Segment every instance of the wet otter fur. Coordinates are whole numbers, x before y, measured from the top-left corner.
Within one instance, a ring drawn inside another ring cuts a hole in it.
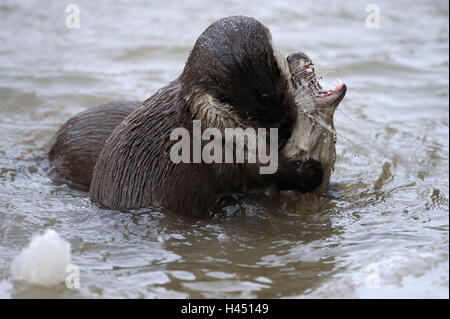
[[[291,135],[297,115],[294,90],[287,61],[272,47],[270,31],[256,20],[248,17],[237,16],[223,19],[212,24],[198,39],[180,76],[143,103],[143,107],[130,114],[111,134],[100,154],[95,167],[90,190],[91,201],[113,209],[130,209],[144,207],[154,203],[159,203],[168,210],[191,216],[208,216],[223,195],[260,188],[273,184],[278,190],[291,189],[301,192],[310,192],[322,183],[323,172],[319,161],[305,160],[300,171],[280,153],[278,171],[274,174],[260,175],[258,164],[212,163],[173,164],[169,155],[171,146],[176,142],[169,139],[172,130],[181,126],[192,132],[192,120],[201,120],[203,128],[214,127],[222,130],[227,127],[278,128],[278,144],[281,150]]]
[[[79,113],[67,121],[58,131],[51,144],[48,155],[50,160],[55,166],[58,172],[68,179],[81,185],[89,187],[91,182],[93,171],[98,157],[107,139],[116,126],[120,124],[126,116],[142,105],[140,102],[132,101],[119,101],[101,105],[91,108]]]

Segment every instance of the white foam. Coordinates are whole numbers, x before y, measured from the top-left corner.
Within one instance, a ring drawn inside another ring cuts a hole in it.
[[[229,237],[225,234],[221,233],[223,234],[219,234],[217,237],[217,238],[219,242],[220,243],[224,243],[229,242]]]
[[[60,237],[58,233],[49,229],[42,235],[38,235],[33,237],[29,245],[17,256],[12,261],[11,267],[12,279],[20,281],[25,281],[34,284],[48,287],[53,286],[65,281],[67,275],[66,270],[67,265],[71,263],[71,247],[70,243]]]

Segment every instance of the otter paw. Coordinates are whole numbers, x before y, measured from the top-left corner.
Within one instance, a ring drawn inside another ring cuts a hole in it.
[[[300,177],[300,192],[311,192],[315,190],[322,182],[324,173],[323,171],[322,164],[318,161],[310,159],[300,163],[298,170]]]

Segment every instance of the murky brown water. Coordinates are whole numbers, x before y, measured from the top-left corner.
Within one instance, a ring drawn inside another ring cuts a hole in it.
[[[376,1],[381,10],[381,29],[370,29],[365,26],[366,1],[338,1],[331,6],[325,1],[262,1],[258,4],[232,1],[193,1],[190,5],[169,1],[76,1],[81,11],[81,29],[66,29],[65,3],[60,1],[7,1],[0,5],[0,297],[382,297],[449,297],[449,45],[448,2]],[[192,221],[155,211],[131,214],[99,209],[91,204],[86,193],[52,181],[36,160],[61,124],[74,114],[88,107],[120,99],[143,100],[180,73],[189,51],[199,34],[213,21],[232,14],[244,14],[257,18],[271,29],[276,45],[286,54],[301,50],[309,54],[321,69],[326,83],[340,77],[348,86],[348,92],[336,115],[335,122],[338,131],[337,160],[328,199],[319,201],[273,202],[259,198],[248,198],[231,217],[204,221]],[[81,269],[81,288],[70,291],[63,285],[53,288],[34,287],[11,279],[10,262],[26,246],[33,234],[42,232],[51,227],[72,244],[72,261]],[[379,273],[379,288],[369,284],[368,277]]]

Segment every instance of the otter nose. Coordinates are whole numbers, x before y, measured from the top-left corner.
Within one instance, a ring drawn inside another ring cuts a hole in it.
[[[307,55],[301,52],[295,52],[297,53],[293,53],[288,56],[287,59],[288,62],[294,61],[296,59],[304,59],[309,61],[309,59]]]
[[[293,53],[289,55],[288,54],[287,61],[290,62],[296,58],[296,56],[300,55],[297,53]]]

